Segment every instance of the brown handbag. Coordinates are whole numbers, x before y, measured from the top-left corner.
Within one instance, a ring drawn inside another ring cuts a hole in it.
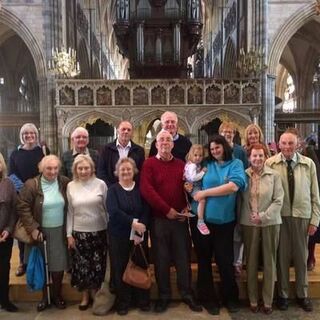
[[[20,218],[17,220],[13,233],[13,237],[19,241],[28,244],[32,244],[34,241],[31,235],[32,234],[27,233],[27,232]]]
[[[122,278],[123,281],[128,284],[135,287],[143,289],[150,289],[152,284],[151,275],[148,262],[141,244],[137,244],[139,245],[134,246],[130,254],[129,260]],[[142,254],[145,263],[147,268],[145,269],[135,264],[132,260],[132,258],[134,254],[137,247],[139,248]]]

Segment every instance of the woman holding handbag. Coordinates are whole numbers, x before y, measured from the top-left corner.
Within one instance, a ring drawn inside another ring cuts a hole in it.
[[[131,305],[135,305],[139,307],[141,311],[150,311],[149,290],[141,289],[128,285],[122,280],[124,272],[129,261],[130,253],[134,244],[143,243],[145,248],[147,247],[147,240],[145,235],[149,214],[149,210],[145,202],[142,198],[138,186],[134,180],[134,176],[137,172],[136,164],[132,158],[123,157],[117,162],[115,172],[120,181],[111,186],[108,191],[107,200],[107,209],[110,219],[108,228],[110,244],[110,258],[112,266],[116,297],[116,310],[119,315],[126,315]],[[133,241],[130,241],[130,235],[132,229],[133,233]]]
[[[9,312],[15,312],[19,309],[9,300],[9,285],[10,263],[13,241],[12,234],[16,220],[16,192],[13,184],[7,176],[7,168],[2,154],[0,152],[0,303],[1,307]]]
[[[100,288],[105,276],[106,268],[107,237],[106,233],[107,225],[106,198],[107,194],[107,186],[103,181],[95,177],[95,169],[93,159],[88,155],[79,154],[74,160],[72,167],[73,177],[73,181],[69,183],[67,190],[67,194],[69,206],[68,208],[67,229],[68,248],[72,251],[72,263],[71,284],[82,292],[82,299],[78,309],[84,311],[88,308],[97,290]]]
[[[20,192],[18,197],[17,210],[20,219],[26,230],[32,237],[36,241],[42,242],[45,236],[47,243],[48,266],[52,281],[53,297],[53,302],[56,307],[60,309],[65,309],[66,305],[61,295],[62,282],[64,271],[69,269],[65,229],[67,210],[67,203],[66,190],[69,179],[59,175],[61,163],[58,157],[54,155],[48,155],[43,158],[39,164],[39,169],[40,175],[34,178],[27,180]],[[42,299],[38,305],[36,310],[41,311],[47,308],[48,304],[48,300],[47,293],[44,286]],[[30,250],[30,246],[26,246],[26,251],[25,260]]]
[[[19,136],[21,144],[11,153],[9,163],[9,177],[13,182],[17,192],[20,192],[23,185],[27,180],[38,175],[38,165],[42,158],[50,153],[49,149],[44,144],[40,144],[39,137],[39,133],[37,127],[32,123],[25,123],[20,130]],[[22,276],[26,270],[26,265],[24,262],[24,243],[19,241],[18,240],[20,262],[15,274],[18,276]]]

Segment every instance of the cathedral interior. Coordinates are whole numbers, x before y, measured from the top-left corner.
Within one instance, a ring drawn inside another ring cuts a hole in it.
[[[41,137],[53,152],[60,153],[70,148],[70,134],[75,127],[84,126],[90,132],[90,146],[97,149],[115,138],[115,128],[121,120],[130,120],[135,128],[134,141],[148,149],[159,129],[160,115],[167,110],[176,112],[179,119],[179,129],[194,142],[206,144],[210,136],[217,132],[220,123],[227,120],[234,123],[241,137],[246,126],[251,123],[259,124],[263,131],[266,142],[275,142],[287,127],[296,127],[304,139],[312,139],[318,145],[320,133],[320,1],[210,0],[1,0],[0,5],[0,151],[6,159],[19,143],[19,129],[26,122],[34,122],[39,129]]]

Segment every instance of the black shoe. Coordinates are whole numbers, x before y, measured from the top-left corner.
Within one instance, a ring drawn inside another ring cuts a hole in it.
[[[39,302],[37,306],[37,311],[40,312],[44,310],[48,307],[48,303],[47,300],[43,300]]]
[[[57,298],[53,300],[53,304],[55,305],[57,309],[61,309],[61,310],[66,308],[66,304],[64,300],[60,297]],[[89,301],[88,305],[88,307],[90,303]],[[80,304],[79,308],[81,306]]]
[[[1,304],[2,308],[3,309],[4,309],[9,312],[16,312],[18,311],[18,307],[11,302],[9,301],[5,303],[3,303]]]
[[[141,311],[144,312],[149,312],[151,309],[150,303],[142,303],[144,304],[139,304],[138,306]]]
[[[226,303],[226,307],[228,311],[228,312],[232,313],[236,313],[236,312],[240,311],[240,305],[239,301],[235,300],[231,300]]]
[[[210,315],[219,315],[220,313],[220,308],[218,304],[214,303],[210,303],[206,302],[207,303],[203,303],[203,306],[207,311]]]
[[[160,299],[156,301],[154,309],[154,312],[158,313],[162,313],[166,311],[168,307],[169,303],[169,300],[167,299]]]
[[[128,313],[128,308],[124,308],[126,307],[122,308],[118,308],[117,310],[117,314],[121,316],[127,315]]]
[[[279,297],[278,298],[276,304],[278,309],[282,311],[284,311],[288,310],[288,300],[287,298]]]
[[[202,305],[200,305],[194,300],[193,296],[189,295],[191,296],[186,296],[181,300],[186,304],[187,304],[192,311],[197,312],[201,312],[203,310],[201,306]]]
[[[311,300],[308,298],[297,298],[297,302],[298,304],[304,311],[309,312],[313,311],[313,306]]]

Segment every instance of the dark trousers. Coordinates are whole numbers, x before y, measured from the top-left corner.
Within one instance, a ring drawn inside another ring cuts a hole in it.
[[[235,280],[233,264],[233,242],[234,222],[219,225],[215,224],[206,223],[210,231],[210,235],[202,235],[196,227],[197,219],[193,217],[190,221],[191,232],[198,263],[197,287],[199,300],[204,303],[217,303],[218,301],[213,279],[212,268],[212,258],[214,254],[216,263],[218,267],[221,279],[222,297],[224,303],[231,301],[237,301],[239,296],[238,286]]]
[[[183,222],[168,219],[154,218],[152,224],[151,233],[152,247],[155,269],[155,274],[159,292],[159,298],[164,299],[171,299],[170,270],[171,263],[172,261],[176,269],[177,281],[177,285],[181,295],[183,298],[191,294],[191,279],[190,256],[191,243],[187,221]]]
[[[0,304],[6,304],[9,300],[9,283],[10,261],[12,252],[13,240],[12,238],[8,238],[5,242],[1,242],[0,245]]]
[[[18,241],[19,255],[19,263],[22,264],[20,265],[25,264],[24,261],[24,255],[25,243],[24,243],[20,241]]]
[[[127,284],[122,281],[123,274],[128,263],[131,250],[133,246],[133,242],[128,239],[120,238],[109,235],[109,241],[110,257],[113,280],[116,296],[116,303],[117,307],[122,308],[127,308],[134,304],[135,304],[139,307],[149,303],[149,290],[146,290],[133,287]],[[134,262],[143,267],[146,264],[141,261],[142,258],[139,254],[139,250],[137,250],[137,254],[134,258]],[[143,246],[146,253],[146,240]]]

